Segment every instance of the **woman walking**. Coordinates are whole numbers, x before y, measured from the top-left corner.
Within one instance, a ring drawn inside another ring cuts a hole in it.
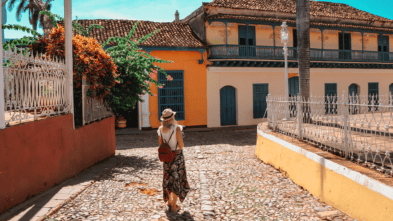
[[[168,143],[172,151],[175,151],[176,155],[173,161],[168,163],[166,162],[163,163],[163,197],[169,208],[173,212],[177,212],[181,209],[176,203],[178,198],[182,203],[190,189],[187,179],[184,156],[182,150],[184,146],[182,135],[182,131],[181,126],[177,125],[177,121],[175,119],[176,112],[173,112],[170,108],[163,110],[161,120],[161,125],[157,130],[159,142],[159,146],[164,142]]]

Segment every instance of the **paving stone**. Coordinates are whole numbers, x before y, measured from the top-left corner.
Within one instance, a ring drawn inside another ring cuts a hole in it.
[[[238,131],[215,131],[203,133],[193,132],[188,132],[184,140],[185,146],[183,151],[186,162],[187,176],[191,190],[183,203],[177,202],[182,207],[178,214],[170,213],[162,197],[162,180],[163,172],[162,163],[158,160],[156,134],[123,135],[116,137],[117,153],[127,158],[123,162],[101,178],[50,217],[59,220],[152,220],[192,220],[196,221],[209,220],[261,220],[261,216],[268,220],[307,220],[320,221],[326,216],[329,220],[342,221],[354,221],[349,216],[337,211],[326,211],[333,209],[296,185],[277,170],[270,166],[263,163],[255,157],[255,130],[240,130]],[[147,189],[151,192],[141,192]]]

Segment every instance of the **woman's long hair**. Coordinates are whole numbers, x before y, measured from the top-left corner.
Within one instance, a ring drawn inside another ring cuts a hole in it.
[[[167,121],[163,121],[161,122],[162,128],[162,132],[165,133],[171,130],[171,127],[177,125],[177,122],[174,117],[172,119]]]

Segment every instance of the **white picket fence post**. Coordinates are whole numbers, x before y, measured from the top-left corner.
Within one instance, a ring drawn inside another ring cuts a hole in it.
[[[74,113],[73,84],[73,64],[72,37],[72,0],[64,0],[64,14],[65,36],[65,60],[67,69],[68,79],[68,98],[70,110],[70,114],[71,112],[73,116],[73,128],[75,129]]]
[[[0,27],[0,69],[0,129],[4,129],[6,125],[5,124],[5,103],[4,88],[5,88],[4,84],[5,78],[4,80],[3,67],[3,56],[2,35],[2,27]],[[2,8],[0,8],[0,24],[2,24]]]

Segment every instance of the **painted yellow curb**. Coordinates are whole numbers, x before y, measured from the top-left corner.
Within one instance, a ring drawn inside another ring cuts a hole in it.
[[[272,135],[264,133],[262,130],[258,129],[258,135],[255,155],[265,163],[287,172],[288,176],[292,181],[301,186],[315,196],[319,198],[326,203],[347,214],[358,221],[393,221],[393,188],[373,179],[331,161],[323,158],[311,152],[289,143]]]

